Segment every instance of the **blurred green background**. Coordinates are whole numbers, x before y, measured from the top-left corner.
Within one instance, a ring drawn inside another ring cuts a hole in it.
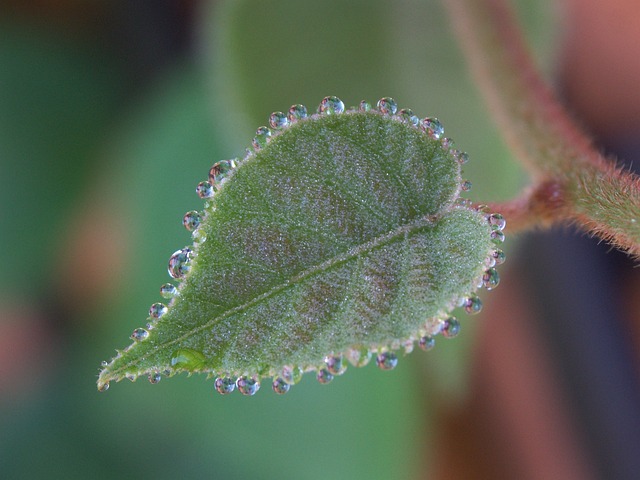
[[[158,287],[167,280],[166,265],[170,253],[190,242],[180,220],[184,212],[201,206],[194,190],[216,160],[242,155],[257,127],[266,124],[270,113],[300,102],[313,110],[325,95],[338,95],[348,106],[389,95],[421,116],[438,116],[458,147],[471,153],[465,174],[473,183],[473,200],[502,200],[514,194],[526,179],[508,155],[466,70],[442,7],[437,1],[261,1],[91,2],[44,1],[6,2],[0,7],[0,249],[4,253],[0,287],[0,469],[2,478],[297,478],[414,478],[428,471],[437,403],[456,402],[465,389],[475,319],[463,318],[463,334],[454,341],[439,341],[436,350],[403,357],[392,374],[372,367],[351,370],[328,386],[321,386],[309,375],[285,397],[275,396],[266,385],[254,398],[216,395],[211,381],[178,377],[153,385],[144,382],[113,384],[105,395],[94,388],[99,364],[129,343],[128,334],[144,322],[149,304],[159,300]],[[548,8],[539,2],[521,0],[518,7],[542,64],[549,65],[552,19]]]

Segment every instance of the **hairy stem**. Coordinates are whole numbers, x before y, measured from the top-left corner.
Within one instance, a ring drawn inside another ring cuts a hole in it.
[[[535,202],[541,225],[552,219],[574,221],[587,230],[640,258],[640,181],[636,175],[621,170],[595,150],[589,138],[578,128],[538,73],[528,52],[513,14],[504,0],[446,0],[446,4],[471,68],[508,143],[528,170],[536,185],[554,185],[554,191],[562,200],[562,209],[554,202],[550,202],[551,209],[544,213],[537,207],[544,208],[544,202]],[[524,208],[530,205],[525,196],[511,203],[511,213],[522,220],[523,212],[514,207],[519,205]]]
[[[559,184],[551,181],[540,183],[527,189],[517,198],[504,202],[488,203],[488,211],[499,212],[507,218],[509,231],[513,233],[538,227],[546,227],[567,217],[565,206],[563,189]]]

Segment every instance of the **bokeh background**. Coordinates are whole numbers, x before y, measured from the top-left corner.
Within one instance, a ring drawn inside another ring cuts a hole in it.
[[[502,286],[485,298],[485,312],[478,318],[462,318],[463,331],[455,341],[439,340],[434,351],[402,357],[395,372],[353,368],[326,387],[309,376],[282,398],[265,386],[254,398],[216,395],[211,380],[177,377],[152,385],[147,382],[113,384],[105,395],[94,388],[100,363],[128,344],[130,331],[144,323],[149,304],[159,300],[158,287],[167,280],[166,265],[170,253],[190,242],[181,222],[183,213],[201,206],[194,189],[214,161],[241,155],[270,113],[300,102],[313,110],[325,95],[338,95],[348,106],[389,95],[422,116],[438,116],[458,146],[471,154],[464,173],[473,183],[472,198],[487,201],[508,200],[527,180],[505,147],[467,71],[441,3],[434,0],[301,1],[297,0],[157,1],[3,0],[0,4],[0,248],[3,268],[0,274],[0,477],[9,479],[58,478],[398,479],[427,478],[629,478],[638,468],[640,422],[637,365],[637,312],[624,306],[634,295],[637,276],[628,260],[567,229],[507,241]],[[602,149],[623,145],[622,158],[637,156],[638,126],[622,133],[598,110],[589,117],[590,92],[572,97],[581,67],[598,60],[566,54],[583,44],[570,39],[624,31],[619,22],[590,30],[588,18],[575,18],[580,2],[567,0],[564,10],[552,1],[519,0],[514,4],[540,67],[595,133],[603,131]],[[633,63],[640,44],[627,43]],[[629,16],[618,10],[617,20],[628,27]],[[623,103],[638,106],[637,91]],[[628,80],[628,70],[608,69]],[[587,300],[602,298],[594,308]]]

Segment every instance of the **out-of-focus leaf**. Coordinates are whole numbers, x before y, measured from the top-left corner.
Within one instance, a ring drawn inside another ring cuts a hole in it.
[[[16,294],[26,287],[36,291],[49,280],[47,271],[56,261],[52,254],[60,241],[68,211],[79,194],[86,190],[94,152],[102,140],[104,123],[113,114],[122,85],[119,72],[108,56],[96,55],[60,35],[30,26],[12,23],[6,17],[0,24],[0,182],[0,249],[11,254],[5,255],[0,296]]]

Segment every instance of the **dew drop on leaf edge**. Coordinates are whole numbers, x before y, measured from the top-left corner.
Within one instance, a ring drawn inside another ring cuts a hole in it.
[[[467,314],[473,315],[478,314],[482,310],[483,304],[479,297],[475,295],[471,295],[464,303],[463,307]]]
[[[269,124],[271,128],[275,129],[284,128],[288,126],[289,122],[287,115],[282,112],[273,112],[269,118]]]
[[[236,381],[229,377],[217,377],[214,382],[214,387],[218,393],[222,395],[226,395],[231,393],[235,390],[236,386]]]
[[[492,257],[494,258],[496,266],[501,264],[505,262],[506,257],[504,253],[501,249],[494,249],[492,253]]]
[[[442,335],[446,338],[454,338],[460,333],[461,327],[460,322],[454,317],[450,317],[446,319],[442,328]]]
[[[419,117],[415,115],[413,111],[410,109],[400,109],[402,110],[398,111],[398,116],[399,116],[408,122],[412,125],[417,126],[419,125],[420,121]]]
[[[394,115],[397,111],[397,103],[393,98],[389,97],[382,97],[377,103],[377,107],[380,112],[386,115]]]
[[[421,337],[419,341],[419,346],[422,350],[427,351],[432,350],[435,346],[435,339],[433,336],[427,335],[422,337]]]
[[[317,371],[316,378],[318,382],[322,384],[327,384],[334,380],[334,375],[326,368],[322,368]]]
[[[390,370],[394,369],[397,365],[398,359],[395,353],[390,351],[386,351],[381,353],[377,355],[376,362],[378,367],[383,370]]]
[[[168,265],[168,272],[171,277],[175,279],[179,279],[184,277],[190,270],[192,251],[190,248],[186,247],[185,248],[178,250],[171,255]]]
[[[325,362],[326,368],[332,375],[337,376],[342,375],[346,371],[347,367],[345,359],[342,355],[330,355],[325,358]]]
[[[491,226],[493,229],[501,231],[505,229],[506,225],[506,221],[503,216],[503,215],[497,213],[493,213],[487,217],[488,222]]]
[[[199,227],[202,220],[202,217],[200,213],[196,211],[188,211],[183,217],[183,225],[189,232],[193,232],[195,230]]]
[[[505,241],[505,237],[504,233],[500,230],[495,230],[491,232],[491,238],[495,244],[501,244]]]
[[[210,168],[209,173],[209,182],[214,188],[218,188],[228,179],[230,175],[235,169],[237,165],[235,159],[229,160],[224,160],[217,162]]]
[[[287,383],[291,385],[295,385],[297,383],[301,380],[303,376],[303,372],[302,368],[295,366],[284,366],[281,373],[281,378]]]
[[[143,341],[148,338],[149,334],[150,333],[146,330],[142,328],[137,328],[132,332],[131,337],[135,342]]]
[[[159,303],[156,303],[152,304],[149,310],[149,317],[157,319],[162,317],[166,313],[168,309],[167,306],[162,303],[157,302]]]
[[[483,278],[483,286],[488,290],[493,290],[498,286],[500,282],[500,278],[498,273],[495,268],[490,268],[485,271]]]
[[[346,356],[349,362],[355,367],[363,367],[367,365],[370,361],[373,355],[370,349],[366,347],[362,346],[355,346],[348,349],[346,353]]]
[[[318,113],[329,115],[340,114],[344,112],[345,108],[344,103],[338,97],[334,96],[326,96],[321,102],[318,108]]]
[[[257,128],[255,136],[252,141],[253,146],[257,151],[267,146],[267,144],[272,134],[271,130],[265,126]]]
[[[247,376],[240,376],[236,381],[236,386],[238,390],[242,395],[249,396],[255,395],[260,388],[260,383],[256,378]]]
[[[362,100],[359,104],[359,111],[364,112],[368,112],[372,109],[372,105],[368,102],[366,100]]]
[[[287,115],[289,122],[294,122],[298,120],[304,119],[308,116],[306,107],[301,104],[295,104],[290,107]]]
[[[196,187],[196,192],[199,197],[203,199],[207,199],[213,197],[215,193],[215,189],[211,183],[207,181],[201,181]]]
[[[435,118],[428,117],[423,120],[422,124],[425,130],[432,138],[436,139],[440,139],[444,134],[444,128],[439,120]],[[452,146],[452,142],[446,142],[446,147],[451,148]]]
[[[282,377],[276,377],[273,381],[272,386],[272,390],[276,393],[281,395],[286,393],[290,390],[291,386],[291,384],[286,382],[285,381]]]
[[[175,297],[178,293],[176,286],[170,283],[164,283],[160,288],[160,294],[163,298],[168,299]]]

